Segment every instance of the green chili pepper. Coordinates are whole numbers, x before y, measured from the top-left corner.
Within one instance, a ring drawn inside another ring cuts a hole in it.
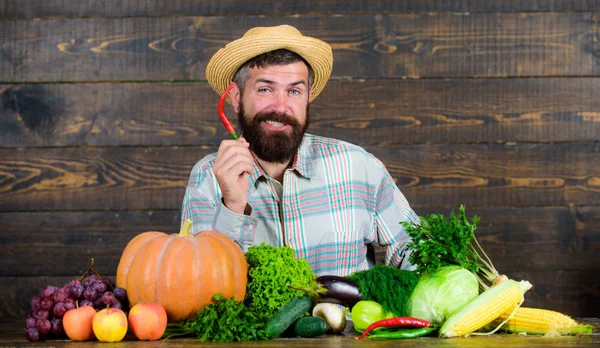
[[[424,328],[409,329],[405,329],[393,331],[384,331],[372,334],[367,336],[368,338],[373,339],[405,339],[416,338],[420,337],[425,336],[436,330],[431,327],[422,327]]]
[[[414,327],[418,328],[423,327],[431,327],[431,322],[418,318],[405,316],[403,317],[396,317],[384,319],[375,322],[368,326],[363,332],[360,336],[354,338],[358,340],[363,338],[375,329],[383,327]]]

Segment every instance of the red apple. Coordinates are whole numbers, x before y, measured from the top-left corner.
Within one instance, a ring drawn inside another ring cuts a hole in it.
[[[94,338],[93,326],[92,322],[96,312],[94,308],[90,306],[83,306],[69,310],[65,313],[62,320],[64,331],[71,340],[76,341],[83,341],[90,340]]]
[[[167,326],[167,315],[165,309],[160,303],[148,302],[140,302],[132,307],[129,312],[128,318],[129,322],[129,326],[133,334],[140,340],[157,340],[161,338],[165,331]]]
[[[97,312],[93,319],[93,330],[97,339],[102,342],[119,342],[125,337],[128,328],[127,317],[121,309],[115,308],[106,308]]]

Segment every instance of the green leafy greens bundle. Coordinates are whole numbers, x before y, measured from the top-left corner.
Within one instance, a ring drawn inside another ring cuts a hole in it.
[[[448,219],[442,214],[431,214],[425,217],[420,217],[420,224],[415,224],[411,222],[401,222],[412,241],[408,243],[408,247],[412,252],[409,258],[410,262],[417,266],[417,272],[421,274],[425,272],[432,274],[441,267],[451,265],[457,265],[472,272],[476,276],[481,287],[485,289],[495,282],[499,275],[492,263],[479,244],[475,236],[476,225],[481,219],[475,215],[470,222],[465,213],[465,207],[461,204],[458,216],[452,211]]]
[[[246,308],[243,302],[237,301],[232,297],[229,299],[224,298],[220,293],[213,296],[213,301],[198,312],[193,320],[178,322],[180,323],[170,323],[163,337],[168,338],[178,336],[187,336],[192,335],[202,342],[209,341],[222,343],[227,342],[258,340],[267,340],[268,338],[264,330],[266,322],[262,314],[254,312]]]
[[[404,316],[408,315],[408,301],[418,281],[418,276],[415,271],[403,270],[387,265],[377,265],[367,270],[357,272],[347,277],[356,282],[359,288],[359,292],[363,295],[364,300],[370,300],[379,303],[387,313],[391,312],[396,316]]]
[[[275,247],[263,243],[257,246],[251,246],[246,253],[246,259],[248,263],[248,281],[245,302],[248,308],[258,313],[262,313],[269,318],[288,302],[297,297],[302,296],[304,292],[290,288],[286,284],[290,283],[300,286],[308,286],[317,279],[306,260],[294,258],[295,250],[287,246]]]

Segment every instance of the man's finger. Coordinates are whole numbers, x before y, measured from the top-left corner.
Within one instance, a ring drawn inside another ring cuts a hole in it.
[[[252,156],[247,148],[236,147],[232,147],[226,151],[221,154],[217,154],[217,158],[215,160],[215,166],[219,167],[224,166],[226,167],[228,163],[232,162],[245,161],[249,163],[253,163],[253,159]]]

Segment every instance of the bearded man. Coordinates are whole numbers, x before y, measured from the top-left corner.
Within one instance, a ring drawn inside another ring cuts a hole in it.
[[[383,163],[360,147],[343,141],[305,133],[309,124],[309,105],[323,90],[331,74],[333,59],[330,45],[318,39],[304,36],[294,27],[283,25],[274,27],[259,27],[251,29],[241,38],[230,43],[216,53],[207,64],[206,75],[209,83],[220,96],[233,83],[228,99],[237,114],[243,137],[238,140],[223,140],[217,152],[200,160],[192,170],[182,205],[182,220],[191,219],[193,233],[209,230],[217,231],[236,241],[245,252],[249,246],[265,243],[275,246],[288,246],[294,249],[297,257],[306,259],[316,275],[330,274],[344,276],[373,266],[373,246],[386,246],[385,263],[405,269],[414,269],[408,259],[409,251],[406,246],[409,239],[400,222],[405,221],[417,222],[418,218],[388,172]]]

